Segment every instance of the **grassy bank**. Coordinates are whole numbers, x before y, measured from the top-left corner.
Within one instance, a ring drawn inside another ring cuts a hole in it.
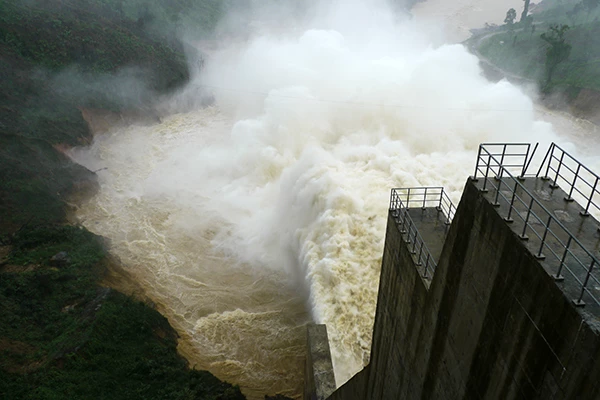
[[[567,1],[561,2],[545,0],[532,15],[533,25],[515,24],[510,30],[506,25],[495,31],[482,33],[478,36],[470,39],[469,43],[476,46],[481,55],[505,71],[534,81],[545,88],[546,68],[546,54],[549,44],[540,37],[542,33],[548,33],[550,25],[567,25],[571,28],[565,33],[565,40],[571,47],[570,56],[564,61],[559,63],[546,90],[550,92],[559,90],[574,98],[582,88],[600,91],[600,14],[600,6],[591,10],[585,8],[580,1]]]
[[[533,34],[528,30],[518,30],[514,32],[503,32],[482,41],[479,49],[480,53],[502,69],[523,77],[539,82],[544,80],[547,43],[541,39],[539,34]],[[600,23],[592,23],[573,28],[566,33],[566,39],[572,46],[570,58],[559,64],[552,80],[554,86],[567,86],[600,90]]]
[[[221,382],[208,372],[189,370],[185,361],[176,354],[176,335],[164,317],[144,304],[95,284],[102,273],[103,248],[101,239],[81,228],[69,226],[27,228],[4,240],[3,257],[0,264],[0,398],[13,399],[217,399],[244,399],[238,388]]]

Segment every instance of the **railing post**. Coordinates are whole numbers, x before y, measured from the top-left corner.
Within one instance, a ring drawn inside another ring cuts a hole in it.
[[[506,147],[508,146],[506,143],[502,149],[502,157],[500,157],[500,165],[498,165],[498,169],[500,170],[500,175],[499,179],[502,179],[502,174],[504,171],[504,166],[503,168],[504,162],[504,156],[506,153]]]
[[[515,185],[512,196],[507,217],[506,216],[505,221],[508,223],[512,223],[514,220],[510,218],[512,217],[511,216],[516,196],[516,192],[519,184],[518,181],[515,181]]]
[[[421,242],[419,253],[419,255],[417,259],[417,265],[420,266],[422,265],[421,260],[423,248],[424,242]]]
[[[555,144],[553,142],[549,150],[550,153],[548,159],[548,163],[545,174],[543,178],[544,179],[549,179],[548,173],[549,173],[550,166],[553,159],[553,153],[555,148]]]
[[[552,216],[550,215],[547,222],[541,244],[538,253],[535,257],[539,260],[541,260],[545,259],[545,255],[542,254],[542,252],[549,229],[549,226],[552,220]]]
[[[408,188],[407,191],[407,202],[406,207],[407,209],[410,208],[410,190],[412,189]]]
[[[498,167],[499,169],[499,174],[494,178],[501,180],[503,176],[503,169],[504,171],[503,164],[504,160],[506,151],[508,145],[506,144],[504,144],[500,162]]]
[[[569,202],[573,201],[572,195],[578,176],[581,166],[581,165],[579,162],[578,165],[571,187],[570,191],[567,197],[565,197],[565,200]]]
[[[523,240],[528,240],[529,238],[526,234],[525,235],[528,224],[528,221],[530,216],[532,207],[534,202],[534,198],[532,196],[531,198],[527,212],[526,219],[525,217],[524,223],[524,227],[522,233],[519,237]]]
[[[499,207],[500,205],[499,200],[498,202],[499,196],[499,195],[502,183],[502,178],[498,178],[499,184],[498,182],[498,186],[496,190],[496,194],[494,202],[494,203],[491,204],[495,207]],[[502,171],[502,168],[501,169]]]
[[[584,216],[588,216],[590,215],[588,211],[589,211],[589,207],[592,202],[593,197],[595,193],[596,189],[599,179],[597,176],[594,184],[584,212],[580,212],[580,215]]]
[[[526,163],[524,163],[523,169],[520,177],[518,177],[519,180],[523,180],[525,179],[525,175],[534,157],[536,152],[539,145],[539,142],[537,142],[534,147],[533,151],[531,152],[531,156],[529,156],[530,149],[530,145],[528,145],[528,147],[526,159]],[[543,162],[542,165],[543,167]]]
[[[411,252],[413,255],[416,254],[416,250],[417,240],[418,231],[416,227],[417,226],[415,226],[413,242],[413,248]]]
[[[452,223],[450,222],[451,216],[453,205],[454,204],[450,203],[448,209],[448,213],[447,218],[445,222],[445,225],[449,225]]]
[[[426,186],[424,193],[422,208],[422,210],[425,210],[426,209],[426,205],[427,193],[428,188]]]
[[[488,152],[488,160],[486,166],[486,170],[485,174],[483,187],[481,191],[482,192],[487,192],[487,189],[486,189],[489,172],[490,167],[491,155],[490,156]]]
[[[579,307],[585,306],[585,302],[583,301],[582,300],[584,292],[595,264],[595,259],[592,258],[592,261],[589,268],[587,273],[586,278],[582,286],[581,292],[579,298],[573,301],[574,304]]]
[[[406,219],[407,211],[406,209],[401,209],[402,213],[402,222],[400,230],[400,233],[403,234],[407,232],[406,227],[406,223],[407,217]]]
[[[482,146],[480,143],[478,150],[478,152],[476,164],[475,168],[474,179],[477,180],[477,175],[479,168],[479,164],[481,157]]]
[[[574,237],[570,236],[567,243],[560,263],[559,268],[556,274],[556,275],[552,277],[557,281],[563,281],[564,277],[560,275],[562,271],[562,269],[565,264],[565,263],[569,248],[573,238]]]
[[[530,149],[531,145],[529,143],[527,146],[527,149],[524,157],[523,164],[520,175],[517,177],[516,178],[521,180],[525,178],[524,177],[525,172],[528,162]]]
[[[558,166],[556,171],[555,178],[552,184],[550,184],[550,187],[553,188],[558,188],[557,180],[560,175],[559,176],[559,172],[562,166],[563,160],[565,153],[566,152],[562,151]]]
[[[408,226],[406,232],[406,237],[405,242],[406,244],[410,244],[411,243],[411,239],[410,237],[412,228],[412,224],[410,218],[406,218],[406,222]],[[407,214],[404,215],[407,216]]]

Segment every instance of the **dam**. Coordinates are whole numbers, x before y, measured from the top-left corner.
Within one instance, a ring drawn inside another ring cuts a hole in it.
[[[599,176],[555,144],[551,144],[537,170],[530,172],[536,149],[528,144],[503,143],[480,145],[473,176],[467,179],[459,204],[455,207],[440,187],[393,189],[391,193],[370,360],[367,366],[337,390],[328,356],[326,325],[313,325],[308,328],[308,351],[305,376],[305,399],[357,400],[376,399],[597,399],[600,392],[600,272],[598,262],[600,227],[594,216],[599,212]]]

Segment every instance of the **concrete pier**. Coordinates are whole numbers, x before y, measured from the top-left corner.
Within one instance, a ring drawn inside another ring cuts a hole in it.
[[[597,269],[581,268],[582,261],[591,252],[594,258],[600,250],[598,223],[592,216],[581,216],[582,206],[573,201],[566,201],[567,193],[540,178],[525,179],[521,182],[536,201],[528,200],[526,195],[510,189],[516,180],[468,180],[451,225],[447,228],[434,209],[410,209],[410,215],[437,262],[433,279],[425,279],[415,262],[412,246],[406,241],[391,211],[388,220],[370,362],[367,367],[329,397],[333,399],[364,400],[399,399],[597,399],[600,395],[600,309],[593,299],[600,288],[590,276],[598,278]],[[582,283],[587,278],[589,282],[580,302]],[[482,192],[484,182],[490,190]]]
[[[326,327],[325,325],[319,325],[311,324],[307,326],[307,342],[308,348],[305,369],[305,385],[304,400],[325,400],[333,393],[336,387]]]

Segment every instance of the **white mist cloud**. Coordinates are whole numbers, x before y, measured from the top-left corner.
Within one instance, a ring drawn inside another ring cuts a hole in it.
[[[231,261],[221,267],[233,271],[241,265],[262,276],[286,277],[280,285],[297,287],[297,293],[305,296],[314,320],[328,327],[337,382],[341,385],[364,366],[369,356],[390,187],[444,185],[457,201],[466,178],[472,171],[479,142],[540,141],[546,144],[555,138],[550,125],[535,121],[532,101],[509,82],[489,83],[482,77],[476,58],[460,45],[435,46],[413,21],[395,16],[382,2],[333,1],[314,9],[314,19],[291,24],[293,28],[283,33],[281,20],[273,30],[266,26],[241,41],[228,40],[208,60],[196,84],[213,91],[218,109],[209,109],[199,121],[198,114],[174,116],[149,132],[130,131],[97,141],[91,150],[96,167],[111,165],[102,175],[102,192],[94,207],[111,211],[94,215],[100,219],[112,214],[134,213],[104,225],[105,234],[125,243],[122,232],[132,228],[136,209],[129,202],[161,204],[153,209],[169,215],[147,229],[166,237],[179,232],[200,236]],[[160,264],[160,275],[179,274],[193,274],[177,263]],[[232,129],[214,129],[214,118],[232,120]],[[131,154],[131,144],[144,141],[144,154]],[[230,309],[248,310],[247,302],[230,303]],[[202,326],[203,317],[189,317],[192,327]],[[109,172],[122,169],[125,164],[136,173]],[[146,258],[148,276],[153,274],[152,260]],[[285,298],[272,306],[285,311]],[[168,292],[168,279],[163,279],[159,289]],[[131,258],[136,250],[123,245]],[[182,305],[173,299],[173,307]]]
[[[227,141],[219,146],[202,150],[196,160],[206,165],[210,178],[204,180],[204,197],[217,198],[224,210],[235,210],[234,228],[218,239],[220,248],[249,264],[287,270],[309,294],[309,302],[315,321],[328,325],[338,383],[343,383],[362,367],[369,354],[388,193],[392,186],[445,185],[457,195],[472,167],[477,146],[483,141],[549,141],[554,138],[550,125],[534,121],[532,101],[517,88],[506,82],[490,83],[483,78],[476,58],[460,45],[434,46],[411,20],[400,19],[380,2],[338,1],[316,10],[316,17],[301,30],[272,34],[266,29],[244,42],[227,43],[208,60],[200,84],[211,89],[221,110],[237,120]]]

